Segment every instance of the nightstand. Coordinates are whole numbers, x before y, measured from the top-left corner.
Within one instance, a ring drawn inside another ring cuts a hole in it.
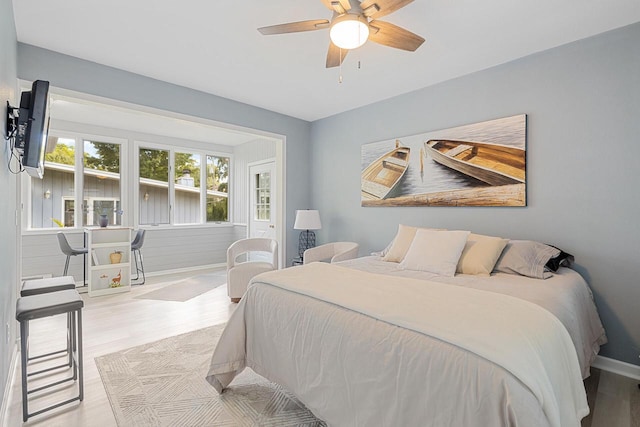
[[[303,261],[302,258],[298,257],[295,257],[292,262],[292,266],[298,266],[303,265]]]

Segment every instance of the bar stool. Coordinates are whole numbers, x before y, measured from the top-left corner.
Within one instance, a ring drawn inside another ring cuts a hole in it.
[[[142,282],[130,283],[133,285],[143,285],[146,281],[143,262],[141,251],[140,251],[144,243],[145,235],[145,229],[139,229],[136,234],[131,244],[131,249],[133,256],[135,264],[136,273],[136,277],[131,278],[134,282],[140,279],[140,273],[142,273]]]
[[[20,324],[21,348],[21,366],[23,419],[25,423],[31,417],[75,401],[82,401],[84,396],[83,383],[82,327],[82,313],[83,301],[76,290],[62,290],[43,294],[30,295],[18,298],[16,305],[16,319]],[[69,365],[67,363],[33,372],[27,372],[29,341],[29,321],[66,313],[71,316],[69,339],[72,350],[69,356]],[[46,407],[32,413],[28,412],[28,395],[58,385],[68,381],[78,381],[79,392],[78,396]],[[40,374],[64,367],[72,367],[72,376],[64,379],[52,382],[30,390],[28,388],[28,378]]]
[[[62,232],[58,232],[57,235],[58,242],[61,250],[66,256],[66,260],[63,275],[64,276],[68,275],[67,274],[71,256],[83,255],[83,261],[88,252],[88,247],[76,248],[71,247],[67,239],[65,234]],[[87,263],[83,262],[83,282],[86,286],[86,264]]]
[[[73,276],[62,276],[60,277],[47,278],[24,280],[20,293],[20,297],[36,295],[65,290],[71,290],[75,289],[75,284]],[[65,349],[52,352],[33,357],[28,355],[28,361],[40,359],[62,353],[66,353],[71,354],[71,314],[67,313],[67,346]],[[27,334],[29,333],[27,323]],[[69,362],[69,366],[71,366],[71,362]]]
[[[24,280],[21,290],[21,296],[28,296],[64,290],[71,290],[75,289],[75,284],[73,276],[62,276],[58,277]]]

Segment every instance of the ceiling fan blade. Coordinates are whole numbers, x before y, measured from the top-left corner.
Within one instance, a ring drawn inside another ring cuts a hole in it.
[[[276,25],[258,28],[258,31],[264,35],[269,35],[289,33],[297,32],[312,31],[330,27],[329,26],[330,22],[324,18],[320,20],[311,20],[296,22],[294,22]]]
[[[387,46],[409,51],[414,51],[421,46],[425,39],[420,36],[393,24],[383,21],[371,21],[369,25],[370,29],[369,40]]]
[[[361,2],[361,7],[366,17],[374,19],[390,14],[413,2],[415,0],[365,0]]]
[[[334,67],[339,66],[346,56],[349,50],[345,49],[341,49],[330,41],[326,62],[326,68],[330,68]]]
[[[349,0],[321,0],[324,5],[329,9],[341,14],[351,9],[351,5]]]

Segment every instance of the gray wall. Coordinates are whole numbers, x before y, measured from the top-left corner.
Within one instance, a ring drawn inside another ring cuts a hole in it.
[[[640,147],[640,23],[628,27],[530,56],[513,62],[312,123],[312,206],[321,212],[323,228],[316,233],[320,241],[353,240],[362,243],[362,254],[385,247],[395,234],[398,223],[471,230],[481,233],[552,243],[575,255],[579,270],[591,285],[610,342],[600,352],[605,356],[638,365],[640,350],[640,265],[638,261],[640,236],[638,222],[640,211],[639,169]],[[431,207],[401,208],[361,208],[360,203],[360,150],[362,144],[514,115],[528,113],[527,172],[528,208],[453,208]]]
[[[16,337],[15,307],[17,283],[17,253],[15,245],[17,241],[17,229],[15,225],[16,199],[17,193],[16,176],[10,173],[6,166],[9,159],[8,144],[4,141],[6,125],[5,106],[6,101],[10,101],[11,105],[18,105],[17,86],[17,65],[16,30],[13,18],[12,0],[0,0],[0,103],[2,103],[2,114],[0,114],[0,132],[3,136],[0,172],[0,192],[2,201],[0,205],[0,269],[2,276],[0,283],[0,349],[0,403],[3,398],[10,368],[10,363]]]
[[[310,202],[308,163],[310,126],[308,122],[220,97],[138,75],[29,45],[18,43],[18,77],[29,81],[37,79],[49,80],[53,86],[61,88],[203,118],[286,136],[286,181],[296,185],[286,185],[287,210],[286,215],[286,230],[292,230],[295,217],[295,210],[301,206],[308,206]],[[288,232],[286,236],[287,242],[287,259],[293,258],[297,245],[297,233]],[[210,78],[216,78],[214,69]],[[243,83],[230,81],[230,85]]]

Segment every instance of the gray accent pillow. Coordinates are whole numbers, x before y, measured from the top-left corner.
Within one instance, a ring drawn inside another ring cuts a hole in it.
[[[553,274],[545,269],[545,265],[550,259],[559,255],[561,250],[535,241],[519,240],[510,240],[503,251],[493,270],[495,272],[500,272],[512,274],[517,274],[540,279],[550,278]]]

